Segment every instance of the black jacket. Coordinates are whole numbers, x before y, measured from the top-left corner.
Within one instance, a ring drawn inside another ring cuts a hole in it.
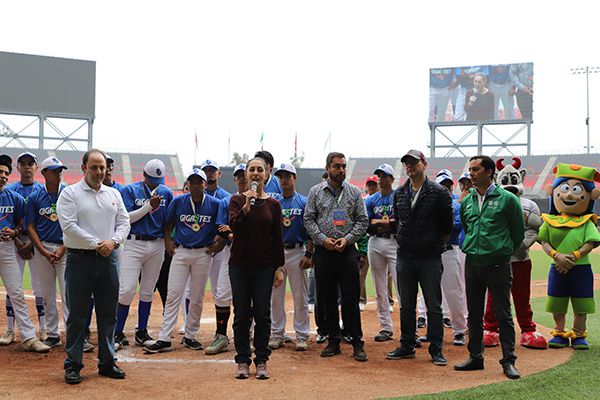
[[[453,227],[453,212],[451,195],[448,190],[439,184],[426,178],[416,202],[415,207],[411,209],[411,195],[410,180],[396,190],[394,197],[394,211],[397,223],[397,233],[398,253],[403,255],[414,256],[439,255],[444,251],[444,237],[451,234]]]

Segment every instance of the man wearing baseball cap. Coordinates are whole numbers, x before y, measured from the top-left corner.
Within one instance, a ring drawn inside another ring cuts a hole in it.
[[[45,179],[45,187],[31,194],[26,204],[26,218],[29,237],[37,250],[29,262],[30,268],[39,279],[39,284],[44,300],[48,331],[48,336],[44,343],[50,347],[56,347],[61,345],[59,326],[59,315],[56,297],[56,288],[57,280],[61,292],[63,317],[65,324],[68,318],[68,310],[65,287],[66,249],[63,243],[63,234],[59,223],[56,209],[58,198],[63,187],[61,183],[62,173],[67,168],[57,157],[48,157],[41,164],[41,172]]]
[[[306,197],[296,192],[297,173],[293,165],[285,163],[280,165],[274,174],[279,180],[283,193],[278,199],[281,205],[285,264],[277,273],[284,283],[273,289],[271,303],[271,313],[272,319],[269,345],[270,349],[277,349],[284,346],[284,339],[286,320],[285,300],[286,292],[286,278],[289,279],[294,305],[294,327],[296,335],[296,351],[308,351],[308,342],[310,327],[308,304],[308,282],[305,270],[312,266],[313,246],[312,241],[308,237],[304,224],[303,218],[306,205]]]
[[[255,153],[254,157],[263,159],[267,165],[266,174],[267,172],[267,177],[264,188],[265,192],[271,196],[276,193],[281,195],[282,191],[279,180],[273,176],[271,173],[274,166],[274,158],[270,151],[262,150]]]
[[[130,305],[134,298],[139,284],[138,320],[135,336],[136,344],[142,346],[145,342],[153,340],[148,333],[147,326],[154,294],[154,289],[159,276],[165,249],[163,238],[167,208],[174,197],[171,190],[164,185],[164,177],[166,173],[166,168],[163,162],[157,159],[152,159],[147,162],[144,168],[144,176],[143,180],[126,186],[121,192],[124,204],[129,214],[131,226],[128,242],[124,249],[120,259],[120,278],[119,301],[117,312],[117,323],[115,331],[115,349],[117,350],[129,343],[124,334],[125,323],[128,316]]]
[[[168,208],[165,220],[164,232],[171,232],[175,227],[175,234],[173,239],[167,234],[164,238],[165,248],[173,257],[171,264],[168,285],[168,293],[162,326],[157,341],[149,341],[144,344],[144,351],[149,354],[172,351],[171,336],[177,323],[178,311],[188,278],[190,278],[190,301],[183,341],[183,346],[195,350],[203,350],[203,346],[197,339],[203,306],[204,292],[209,275],[211,262],[211,255],[217,230],[216,222],[220,201],[215,198],[204,193],[207,179],[205,172],[195,167],[188,175],[186,179],[189,183],[189,193],[180,195],[173,199]]]
[[[120,193],[123,189],[125,187],[121,184],[113,180],[113,175],[115,168],[115,160],[111,156],[107,154],[106,156],[107,162],[107,166],[106,170],[105,177],[102,183],[107,186],[117,189]]]
[[[401,330],[400,347],[386,355],[388,359],[414,358],[416,344],[416,307],[418,286],[421,286],[428,309],[428,317],[427,336],[430,342],[429,353],[434,364],[443,366],[448,364],[442,352],[443,336],[441,281],[442,273],[441,253],[444,251],[447,239],[453,229],[453,219],[452,202],[449,192],[439,184],[428,179],[425,174],[427,163],[422,152],[410,149],[401,159],[409,179],[394,194],[394,215],[397,224],[396,241],[398,245],[396,269],[401,302]]]
[[[39,182],[35,181],[35,176],[38,169],[38,162],[37,157],[32,153],[27,151],[20,154],[17,158],[17,169],[20,177],[18,181],[6,186],[7,189],[16,192],[22,196],[26,204],[28,195],[44,187]],[[17,249],[17,261],[22,276],[24,271],[26,261],[33,257],[34,249],[33,245],[28,236],[26,228],[24,228],[19,237],[14,243]],[[31,281],[34,292],[39,325],[39,336],[41,340],[46,340],[46,321],[42,291],[38,284],[38,280],[35,272],[31,272]],[[10,298],[7,293],[6,300],[7,324],[7,331],[0,339],[0,345],[6,345],[11,343],[15,339],[14,328],[15,317]]]
[[[365,187],[367,196],[371,196],[379,190],[378,177],[375,175],[368,177],[365,183]]]

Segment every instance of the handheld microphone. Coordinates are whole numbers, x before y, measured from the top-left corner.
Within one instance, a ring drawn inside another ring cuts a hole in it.
[[[256,181],[252,181],[251,185],[251,189],[254,191],[256,191],[258,187],[258,183]],[[256,201],[256,197],[252,197],[250,200],[250,205],[253,206],[254,206]]]

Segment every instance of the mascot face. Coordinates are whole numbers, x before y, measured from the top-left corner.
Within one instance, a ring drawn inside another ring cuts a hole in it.
[[[553,184],[546,187],[546,193],[550,196],[550,213],[566,214],[578,216],[593,212],[593,204],[600,196],[600,191],[595,188],[594,181],[600,181],[600,174],[593,168],[576,165],[560,164],[556,166],[553,171],[557,175]]]
[[[518,196],[523,195],[523,181],[526,174],[526,169],[520,169],[521,164],[521,160],[515,157],[512,164],[505,166],[503,163],[503,158],[496,160],[496,167],[498,171],[497,183],[504,189]]]

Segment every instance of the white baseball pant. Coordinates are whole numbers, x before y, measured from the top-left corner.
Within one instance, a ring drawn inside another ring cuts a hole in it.
[[[232,304],[232,294],[231,285],[229,277],[229,266],[228,264],[231,253],[231,246],[227,246],[219,253],[222,254],[222,263],[219,270],[219,274],[218,279],[217,288],[214,299],[216,307],[230,307]]]
[[[120,280],[119,303],[125,305],[130,305],[134,298],[138,285],[138,280],[141,272],[141,279],[139,283],[139,300],[145,302],[151,302],[153,298],[155,286],[160,274],[160,270],[164,259],[164,242],[161,238],[153,241],[131,240],[127,241],[126,245],[123,251],[120,255]]]
[[[44,298],[44,305],[46,317],[47,331],[48,336],[53,337],[60,337],[59,324],[59,314],[56,297],[57,297],[56,288],[57,281],[61,295],[63,320],[66,324],[68,317],[68,309],[66,301],[65,281],[66,253],[57,264],[52,264],[37,250],[33,257],[29,262],[30,271],[38,277],[42,294]],[[62,245],[43,241],[42,244],[49,252],[54,252]]]
[[[454,335],[463,334],[467,331],[467,314],[466,295],[464,287],[464,273],[460,274],[462,270],[459,255],[460,250],[458,245],[452,245],[452,250],[446,250],[442,255],[443,272],[441,284],[443,296],[447,304],[449,312]]]
[[[390,306],[388,290],[387,286],[388,280],[388,273],[391,273],[396,289],[398,297],[398,304],[400,304],[400,294],[398,286],[396,268],[396,257],[397,245],[394,238],[386,238],[373,236],[369,239],[368,250],[368,259],[375,288],[377,305],[377,314],[380,325],[380,330],[384,331],[393,332],[393,324],[389,308]]]
[[[271,337],[275,339],[283,339],[285,334],[286,320],[285,300],[286,294],[286,282],[288,278],[294,303],[294,327],[297,340],[308,340],[310,328],[310,322],[308,306],[308,280],[304,269],[300,268],[300,262],[305,252],[304,246],[299,248],[284,250],[285,261],[284,268],[284,279],[282,284],[278,287],[273,289],[271,303]]]
[[[216,303],[218,283],[219,283],[220,271],[221,267],[224,257],[224,251],[221,251],[212,258],[210,270],[210,278],[211,292],[214,302]]]
[[[162,326],[158,340],[170,342],[172,334],[177,322],[178,312],[188,277],[190,278],[190,303],[185,325],[185,338],[194,339],[197,337],[199,330],[204,298],[204,293],[209,276],[212,257],[205,253],[205,249],[187,249],[179,247],[175,249],[175,253],[172,260],[169,275],[167,301],[164,312],[164,317]]]
[[[4,241],[0,243],[0,277],[7,292],[10,297],[14,311],[16,323],[21,336],[22,342],[35,337],[35,329],[28,312],[28,307],[25,300],[23,289],[23,277],[16,260],[19,258],[16,251],[13,241]]]

